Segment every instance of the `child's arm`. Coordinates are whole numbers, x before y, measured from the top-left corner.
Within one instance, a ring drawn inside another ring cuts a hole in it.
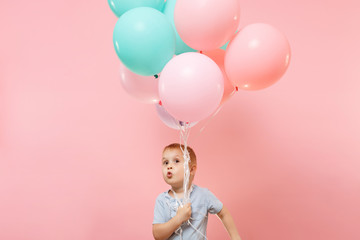
[[[184,207],[179,207],[176,216],[169,220],[168,222],[160,224],[153,224],[153,235],[155,239],[156,240],[163,240],[167,239],[180,227],[182,223],[188,220],[191,216],[191,203],[187,203]]]
[[[227,208],[226,209],[224,205],[222,209],[217,215],[221,220],[226,229],[230,236],[232,240],[241,240],[239,233],[238,234],[237,229],[232,217],[230,213]]]

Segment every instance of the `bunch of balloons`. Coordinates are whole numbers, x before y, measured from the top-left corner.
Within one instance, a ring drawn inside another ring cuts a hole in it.
[[[234,93],[235,89],[250,90],[259,90],[270,86],[279,80],[288,68],[290,60],[290,45],[285,36],[273,26],[263,23],[251,24],[239,29],[240,11],[239,0],[108,0],[111,9],[118,18],[113,34],[113,39],[115,50],[121,61],[120,73],[123,87],[129,94],[144,102],[156,104],[157,113],[162,121],[168,126],[177,129],[180,123],[187,122],[192,126],[198,122],[210,116]]]

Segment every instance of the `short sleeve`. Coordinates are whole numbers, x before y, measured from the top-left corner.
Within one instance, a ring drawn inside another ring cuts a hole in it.
[[[208,190],[207,191],[207,198],[208,208],[208,212],[212,214],[216,214],[220,212],[221,211],[223,207],[223,203],[218,199],[217,198],[213,193]]]
[[[164,200],[162,196],[160,195],[159,195],[156,200],[154,211],[153,225],[154,224],[164,223],[167,222],[166,215],[166,208]]]

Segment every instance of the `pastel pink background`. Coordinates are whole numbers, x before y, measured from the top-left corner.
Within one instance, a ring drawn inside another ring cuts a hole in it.
[[[119,80],[119,61],[112,46],[112,31],[117,19],[105,1],[18,1],[1,0],[0,8],[0,240],[85,240],[152,239],[151,226],[155,196],[168,188],[161,178],[160,163],[161,151],[165,145],[179,140],[178,132],[168,128],[158,119],[154,106],[140,103],[124,92]],[[360,240],[360,145],[360,33],[359,0],[330,1],[242,0],[241,26],[260,21],[271,24],[288,36],[292,49],[292,60],[288,71],[278,83],[267,89],[254,92],[237,92],[214,118],[206,123],[200,123],[191,131],[190,142],[198,156],[198,171],[194,182],[213,191],[231,211],[243,240]],[[209,218],[208,239],[229,239],[221,223],[214,215]]]

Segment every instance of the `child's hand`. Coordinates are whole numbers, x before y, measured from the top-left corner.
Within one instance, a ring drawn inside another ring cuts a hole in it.
[[[183,222],[188,221],[186,220],[190,219],[192,211],[191,208],[191,203],[188,203],[183,206],[184,207],[179,207],[177,211],[177,215],[180,221]]]

